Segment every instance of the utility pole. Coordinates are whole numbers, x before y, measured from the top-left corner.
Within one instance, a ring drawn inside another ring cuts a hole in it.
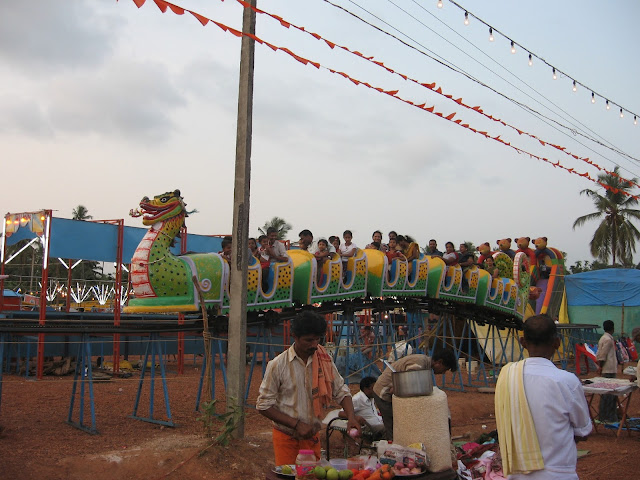
[[[236,438],[244,438],[244,406],[246,354],[248,238],[250,199],[251,153],[254,59],[255,41],[251,38],[243,35],[241,47],[237,128],[233,224],[232,260],[230,266],[231,281],[230,288],[230,305],[228,335],[227,366],[228,379],[227,388],[227,410],[238,409],[242,414],[232,435]],[[243,15],[243,32],[255,35],[256,12],[251,8],[245,7]],[[251,6],[256,7],[256,0],[248,0]]]

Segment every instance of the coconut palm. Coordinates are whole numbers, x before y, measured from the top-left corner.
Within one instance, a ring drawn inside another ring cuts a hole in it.
[[[88,209],[83,205],[78,205],[77,207],[72,210],[72,219],[75,220],[89,220],[93,218],[93,216],[88,214]]]
[[[259,227],[258,229],[261,235],[266,235],[268,228],[273,227],[278,231],[278,240],[284,240],[289,230],[293,227],[282,218],[276,216],[264,224],[262,228]]]
[[[640,239],[640,232],[630,220],[635,219],[640,219],[640,210],[630,208],[638,205],[638,199],[623,193],[630,192],[632,185],[637,183],[637,177],[627,181],[618,175],[619,167],[615,167],[612,174],[598,174],[598,182],[606,187],[603,195],[591,189],[584,189],[579,193],[586,195],[592,199],[596,208],[595,212],[577,218],[573,224],[573,228],[579,227],[589,220],[601,220],[590,243],[591,254],[601,262],[608,263],[611,256],[611,263],[614,267],[617,259],[623,265],[632,264],[632,257],[635,250],[636,240]]]

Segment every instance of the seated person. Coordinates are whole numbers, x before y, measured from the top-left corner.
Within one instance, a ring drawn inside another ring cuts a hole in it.
[[[444,262],[448,266],[453,266],[458,264],[459,257],[457,252],[455,252],[455,248],[453,243],[449,241],[445,245],[446,250],[442,257]]]
[[[250,252],[252,256],[258,258],[258,246],[257,242],[255,238],[249,238],[248,241],[248,247]]]
[[[378,230],[377,230],[373,232],[372,237],[372,242],[365,247],[367,249],[373,249],[380,250],[386,252],[388,248],[388,246],[384,244],[382,244],[382,233]]]
[[[498,278],[499,274],[499,269],[495,266],[495,262],[493,258],[494,257],[490,257],[486,258],[483,264],[483,269],[484,269],[490,274],[492,278]]]
[[[383,420],[376,406],[373,398],[374,396],[373,387],[376,382],[375,377],[363,377],[360,383],[360,391],[352,397],[354,411],[356,418],[362,426],[367,426],[377,436],[381,437],[384,433],[384,425]],[[338,415],[341,418],[346,419],[347,417],[344,411],[340,411]]]
[[[389,267],[388,272],[389,280],[391,276],[391,265],[395,259],[406,260],[404,256],[397,248],[397,241],[396,237],[394,237],[389,239],[388,250],[385,254],[387,257]]]
[[[339,245],[339,252],[341,256],[342,260],[343,270],[343,278],[346,282],[347,274],[347,266],[349,258],[354,257],[357,253],[358,249],[356,245],[352,241],[352,232],[349,230],[345,230],[343,233],[344,244]]]
[[[326,239],[320,238],[317,243],[317,249],[314,254],[317,264],[317,280],[318,284],[322,284],[323,271],[323,267],[326,260],[329,256],[331,252],[330,252],[328,247],[328,243]]]
[[[340,242],[340,241],[339,237],[335,236],[331,236],[329,237],[330,251],[333,252],[339,252]]]
[[[460,244],[459,259],[459,264],[462,268],[463,275],[462,278],[462,288],[464,293],[469,290],[468,280],[465,277],[463,273],[475,264],[475,257],[473,253],[469,251],[466,243]]]
[[[268,237],[265,235],[261,235],[258,239],[260,246],[258,249],[258,256],[256,257],[260,263],[261,268],[262,272],[262,288],[265,293],[268,289],[268,280],[270,264],[270,258],[268,252]]]
[[[223,239],[221,244],[222,250],[218,252],[226,262],[230,265],[231,259],[232,241],[232,237],[228,236]]]
[[[399,235],[397,238],[398,245],[401,249],[403,254],[408,262],[408,273],[411,274],[413,267],[412,261],[418,259],[420,254],[420,250],[418,244],[414,242],[412,238],[408,236]]]

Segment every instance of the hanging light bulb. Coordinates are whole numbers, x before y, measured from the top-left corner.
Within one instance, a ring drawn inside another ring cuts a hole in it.
[[[577,91],[577,87],[575,79],[573,82],[573,86],[572,88],[573,92],[576,92]]]
[[[465,14],[464,25],[467,26],[469,25],[469,21],[468,12],[465,11]]]
[[[489,41],[492,42],[494,41],[493,30],[491,26],[489,29]]]
[[[620,118],[623,118],[624,116],[622,108],[620,108]]]
[[[634,117],[634,125],[637,125],[637,118],[635,114]]]
[[[528,65],[531,66],[533,65],[532,59],[532,55],[530,52],[529,56]]]
[[[437,8],[441,9],[443,8],[443,4],[442,0],[438,0],[437,4]]]
[[[511,53],[513,54],[517,53],[516,52],[514,41],[511,41]]]
[[[554,80],[558,79],[557,78],[556,70],[554,66],[552,69],[553,75],[552,75]]]
[[[610,101],[606,100],[606,109],[609,110],[610,108],[609,102]]]
[[[591,103],[594,104],[595,104],[595,96],[593,92],[592,93]]]

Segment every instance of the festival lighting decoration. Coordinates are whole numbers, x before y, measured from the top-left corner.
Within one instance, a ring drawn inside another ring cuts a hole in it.
[[[494,41],[493,34],[494,30],[506,39],[511,42],[512,53],[515,53],[514,44],[517,44],[522,47],[521,45],[490,24],[460,5],[454,0],[449,0],[449,2],[464,12],[465,18],[465,25],[468,25],[468,17],[471,15],[479,22],[489,27],[490,35],[489,41]],[[569,78],[573,78],[572,77],[548,62],[543,58],[527,49],[524,49],[529,52],[529,66],[533,66],[532,57],[534,56],[543,63],[552,68],[553,72],[553,79],[556,80],[557,76],[556,71],[559,73],[564,75]],[[573,91],[577,91],[577,84],[581,85],[587,90],[592,91],[592,103],[595,103],[594,97],[594,93],[601,97],[605,98],[598,94],[592,89],[579,81],[573,80]],[[635,113],[612,101],[611,103],[624,111],[637,116]]]
[[[594,93],[592,91],[591,96],[591,103],[594,104],[596,103],[594,102],[596,102]]]
[[[275,51],[282,51],[304,65],[310,65],[318,69],[325,69],[350,81],[357,86],[361,85],[392,97],[397,100],[456,124],[461,127],[500,143],[514,150],[519,153],[544,162],[573,174],[578,175],[600,185],[606,189],[618,190],[603,184],[590,176],[588,172],[579,173],[573,168],[569,168],[563,165],[558,161],[554,162],[545,157],[539,156],[515,146],[504,140],[498,135],[494,137],[483,131],[474,128],[460,119],[455,119],[456,111],[446,115],[440,112],[435,111],[435,106],[426,107],[426,103],[417,104],[398,95],[399,90],[385,90],[354,78],[344,72],[332,69],[298,55],[287,48],[271,44],[252,34],[242,32],[192,11],[178,6],[164,0],[152,0],[164,14],[168,9],[178,15],[182,15],[186,12],[190,13],[205,27],[210,21],[224,31],[238,37],[246,36],[260,44],[268,47]],[[330,41],[317,34],[295,25],[274,14],[259,9],[242,0],[235,0],[246,8],[251,8],[257,13],[268,15],[279,22],[285,28],[293,27],[312,36],[318,40],[322,40],[332,49],[337,47],[380,66],[389,72],[400,76],[405,80],[417,83],[443,96],[492,120],[514,129],[521,135],[527,135],[538,140],[542,146],[550,146],[576,159],[581,160],[597,169],[616,176],[630,185],[634,183],[622,177],[601,167],[587,158],[583,158],[566,151],[565,147],[546,142],[533,135],[514,127],[499,119],[484,113],[480,106],[470,107],[462,103],[462,97],[454,100],[452,95],[444,94],[440,86],[436,89],[435,82],[431,84],[421,83],[389,68],[379,61],[375,61],[373,57],[367,57],[358,51],[354,51]],[[140,8],[147,0],[131,0]],[[620,192],[636,199],[640,198],[627,192]]]
[[[609,101],[607,98],[606,103],[606,109],[609,110],[610,108]]]
[[[437,8],[441,9],[443,8],[443,4],[442,0],[438,0],[437,4]]]
[[[575,92],[577,91],[577,87],[576,82],[574,79],[573,84],[572,91]]]
[[[513,54],[517,53],[516,52],[515,46],[513,41],[511,41],[511,53]]]
[[[468,12],[465,11],[464,25],[467,26],[469,25],[469,19]]]

